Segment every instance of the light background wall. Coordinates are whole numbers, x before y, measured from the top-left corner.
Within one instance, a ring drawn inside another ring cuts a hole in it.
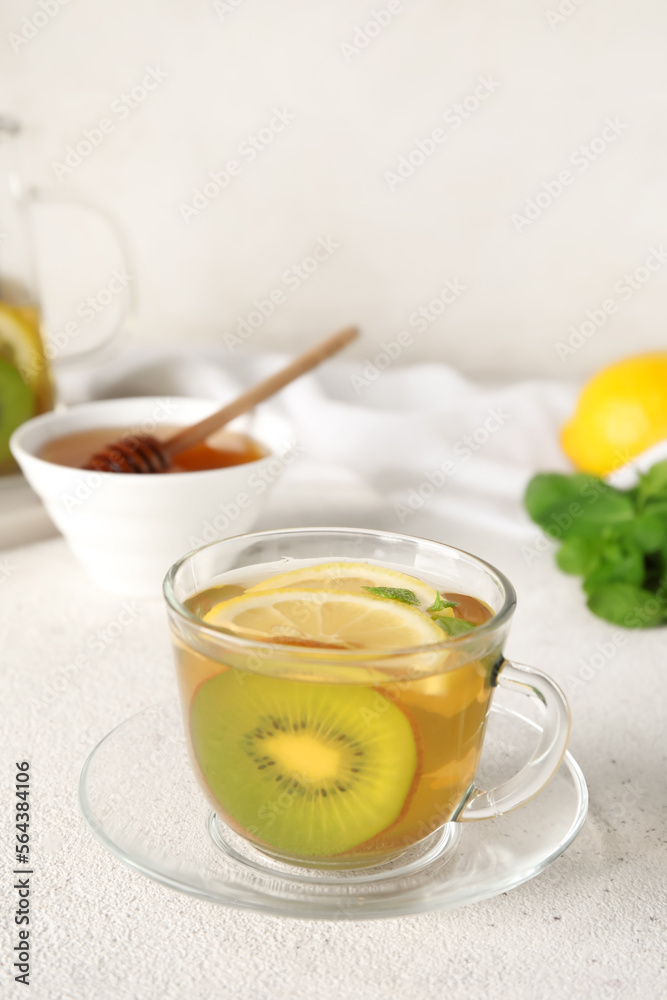
[[[666,262],[630,295],[613,287],[667,241],[667,6],[656,0],[402,0],[391,22],[357,54],[341,48],[386,0],[92,0],[3,0],[0,29],[2,107],[24,120],[28,172],[36,182],[104,201],[122,221],[134,252],[133,278],[140,297],[135,343],[219,343],[275,287],[286,291],[286,299],[243,346],[243,350],[293,349],[351,320],[361,324],[365,335],[355,356],[371,358],[452,278],[467,289],[402,352],[399,361],[444,360],[469,373],[580,376],[621,355],[665,345]],[[114,261],[110,248],[86,216],[51,208],[37,215],[48,326],[57,332],[82,298],[104,286]],[[180,207],[231,158],[242,163],[242,171],[197,217],[186,223]],[[392,191],[385,175],[438,125],[448,137],[422,165]],[[320,236],[341,245],[297,291],[287,290],[280,276],[307,255]],[[53,165],[106,116],[115,126],[96,149],[60,181]],[[274,108],[285,108],[295,119],[251,163],[238,153],[243,139],[269,124]],[[521,233],[511,219],[566,167],[574,179]],[[561,359],[555,347],[611,297],[619,308],[580,348]],[[627,126],[585,170],[569,161],[577,149],[600,135],[609,117]],[[114,102],[140,83],[150,66],[167,76],[126,118],[113,111]],[[473,93],[482,76],[498,87],[458,128],[442,119],[447,110]],[[32,32],[24,17],[40,23],[49,18],[27,43],[10,37]],[[99,321],[112,320],[116,302]]]

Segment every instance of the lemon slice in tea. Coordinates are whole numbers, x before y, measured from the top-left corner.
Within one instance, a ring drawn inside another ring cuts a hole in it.
[[[348,593],[365,593],[364,588],[370,587],[409,591],[413,593],[419,602],[418,606],[425,610],[433,604],[437,595],[435,588],[414,577],[392,569],[361,562],[343,561],[339,562],[329,562],[305,566],[267,578],[249,589],[247,593],[287,588],[291,589],[341,591]]]
[[[364,593],[350,593],[333,590],[284,589],[263,591],[252,590],[228,601],[219,603],[204,616],[204,621],[230,630],[247,638],[263,641],[290,641],[297,646],[301,640],[306,643],[348,649],[394,650],[443,642],[443,631],[427,614],[415,607],[392,599]]]

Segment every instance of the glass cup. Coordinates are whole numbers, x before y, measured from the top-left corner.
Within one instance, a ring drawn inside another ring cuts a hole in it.
[[[164,583],[185,728],[194,773],[220,821],[272,860],[310,868],[365,868],[387,863],[425,841],[448,823],[488,819],[515,809],[537,794],[557,771],[566,749],[570,725],[568,705],[560,689],[541,671],[507,662],[502,650],[515,606],[515,591],[504,575],[483,560],[442,543],[387,532],[338,528],[311,528],[262,532],[225,539],[188,554],[171,568]],[[347,560],[392,568],[429,583],[442,592],[473,596],[490,607],[493,617],[471,631],[415,648],[390,650],[312,648],[242,638],[202,620],[214,604],[271,575],[309,563]],[[500,684],[535,698],[544,713],[538,743],[530,760],[505,782],[486,791],[475,783],[494,688]]]

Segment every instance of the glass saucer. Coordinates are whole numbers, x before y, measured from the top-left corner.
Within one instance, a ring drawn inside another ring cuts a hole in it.
[[[584,824],[588,803],[587,787],[580,768],[568,752],[554,778],[538,796],[515,811],[492,820],[449,824],[396,859],[381,866],[341,871],[307,869],[276,862],[249,845],[212,814],[190,768],[179,705],[171,702],[149,707],[117,727],[94,748],[82,771],[79,792],[82,810],[97,839],[125,864],[169,887],[225,906],[296,918],[343,920],[393,917],[462,906],[508,891],[540,873],[570,845]],[[528,699],[496,689],[478,781],[482,788],[498,783],[516,771],[529,756],[537,740],[538,723],[513,707],[517,698],[525,705]]]

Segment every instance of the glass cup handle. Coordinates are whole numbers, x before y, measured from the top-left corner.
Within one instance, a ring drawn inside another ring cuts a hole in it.
[[[571,721],[569,706],[561,689],[545,674],[531,667],[512,663],[505,660],[500,671],[498,682],[502,686],[538,699],[544,710],[541,735],[537,746],[530,759],[519,772],[495,788],[488,790],[475,789],[457,818],[460,822],[487,819],[502,815],[525,803],[539,792],[549,781],[558,769],[566,750],[569,737]]]
[[[64,354],[57,357],[54,361],[54,365],[65,365],[70,361],[74,363],[85,362],[92,359],[108,347],[123,334],[136,325],[137,302],[131,253],[124,229],[115,216],[104,206],[97,202],[70,192],[64,192],[32,186],[26,192],[28,202],[37,203],[70,205],[98,216],[110,231],[118,248],[123,269],[131,278],[123,289],[124,308],[120,321],[111,328],[104,340],[88,351],[78,352],[71,360]]]

